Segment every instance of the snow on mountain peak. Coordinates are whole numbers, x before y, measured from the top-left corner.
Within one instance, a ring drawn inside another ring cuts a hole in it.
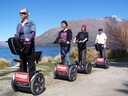
[[[118,21],[123,21],[123,20],[116,16],[117,15],[114,15],[110,16]]]

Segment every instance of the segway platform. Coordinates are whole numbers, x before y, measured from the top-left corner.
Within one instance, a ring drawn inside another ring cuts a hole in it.
[[[54,74],[54,78],[57,79],[66,79],[70,81],[72,81],[76,80],[77,74],[77,69],[74,64],[70,65],[56,64]]]
[[[105,58],[96,58],[95,61],[95,67],[99,68],[103,68],[108,69],[110,65],[110,63],[109,59]]]

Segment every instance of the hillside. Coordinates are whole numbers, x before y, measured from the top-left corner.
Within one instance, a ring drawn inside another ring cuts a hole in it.
[[[0,47],[7,47],[8,46],[6,42],[2,41],[0,41]]]
[[[76,35],[80,30],[81,25],[85,24],[87,27],[87,31],[89,34],[89,40],[88,45],[93,45],[95,41],[96,35],[97,33],[98,35],[98,33],[97,29],[99,28],[103,28],[105,33],[105,27],[106,29],[105,25],[106,27],[106,22],[109,22],[113,20],[119,22],[121,21],[117,21],[120,19],[118,19],[114,16],[111,17],[106,17],[98,19],[87,18],[83,20],[76,20],[68,21],[69,26],[67,27],[70,28],[72,30],[73,34],[73,39],[74,39]],[[40,36],[36,37],[36,46],[42,46],[51,44],[51,42],[53,42],[57,36],[59,31],[61,30],[61,27],[59,26],[56,28],[54,28],[50,29],[42,34]]]

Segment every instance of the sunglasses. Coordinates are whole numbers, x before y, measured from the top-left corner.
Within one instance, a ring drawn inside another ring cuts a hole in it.
[[[19,14],[27,15],[26,14],[28,13],[24,12],[20,12]]]

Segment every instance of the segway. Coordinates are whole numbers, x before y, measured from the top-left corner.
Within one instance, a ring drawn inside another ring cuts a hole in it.
[[[92,70],[92,64],[89,62],[88,62],[82,58],[82,60],[80,62],[76,61],[75,60],[75,64],[77,67],[77,72],[80,73],[90,74]],[[78,41],[74,42],[78,44],[80,42]],[[83,55],[82,54],[82,56],[83,56]]]
[[[110,66],[110,62],[108,58],[98,57],[95,59],[94,66],[97,68],[103,68],[108,69]],[[95,44],[95,47],[96,51],[102,51],[103,47],[104,47],[103,44]]]
[[[65,80],[69,80],[69,81],[75,81],[77,77],[77,68],[76,68],[75,64],[71,64],[71,65],[69,65],[66,63],[66,59],[64,58],[64,64],[63,63],[58,63],[55,65],[55,70],[54,70],[54,79],[65,79]],[[52,44],[56,44],[56,43],[52,43]],[[59,44],[62,42],[59,42]],[[58,43],[58,42],[57,42]]]
[[[42,75],[41,70],[38,70],[32,73],[24,72],[17,71],[14,71],[13,76],[11,82],[12,89],[15,91],[19,91],[32,93],[34,95],[38,95],[42,93],[43,91],[44,93],[45,87],[45,80],[43,74]],[[12,53],[16,55],[20,55],[23,50],[21,42],[22,41],[18,38],[13,37],[8,39],[8,44],[10,49]],[[34,57],[36,58],[34,58],[36,63],[39,63],[37,62],[41,59],[40,58],[42,51],[37,51],[39,52],[35,52]],[[21,65],[22,61],[23,60],[18,59],[14,59],[15,62],[19,62]]]

